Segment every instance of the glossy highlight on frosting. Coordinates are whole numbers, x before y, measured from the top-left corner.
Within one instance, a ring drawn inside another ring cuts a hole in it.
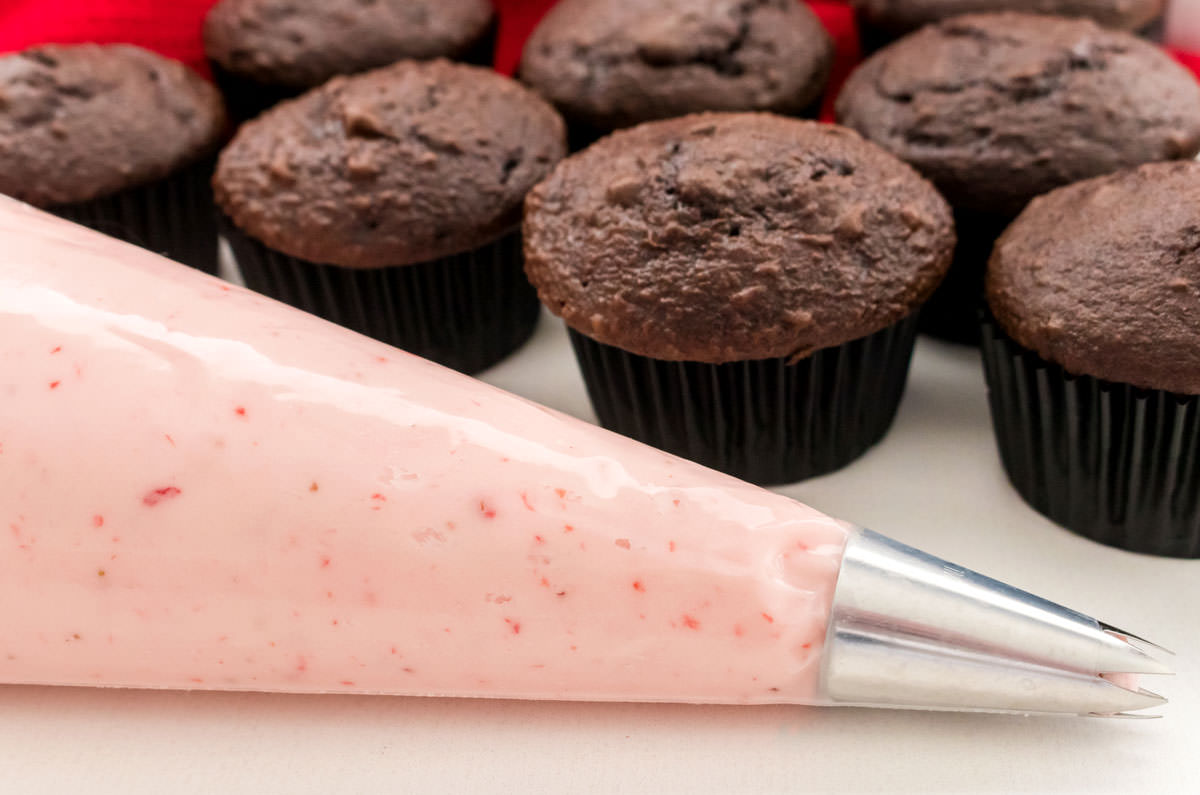
[[[750,703],[812,702],[847,527],[810,508],[584,423],[138,249],[0,197],[0,546],[0,682],[275,691]]]

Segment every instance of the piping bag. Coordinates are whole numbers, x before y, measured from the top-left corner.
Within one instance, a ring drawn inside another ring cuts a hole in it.
[[[20,684],[748,704],[780,703],[1112,715],[1163,703],[1136,683],[1140,674],[1169,673],[1157,647],[1108,625],[822,514],[812,508],[578,421],[140,249],[0,197],[0,613],[0,683]]]

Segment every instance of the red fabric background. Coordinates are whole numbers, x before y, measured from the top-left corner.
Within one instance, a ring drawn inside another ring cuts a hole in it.
[[[1200,53],[1189,53],[1178,51],[1172,51],[1172,54],[1184,65],[1200,77]]]
[[[49,42],[68,43],[94,41],[134,43],[187,63],[203,73],[207,73],[200,34],[203,15],[216,0],[0,0],[0,52],[16,50],[35,44]],[[499,39],[496,51],[496,66],[501,72],[511,73],[515,68],[525,39],[544,13],[556,0],[494,0],[500,15]],[[838,0],[807,0],[837,42],[837,53],[832,86],[838,87],[859,57],[858,39],[850,10]],[[1200,76],[1200,54],[1175,53],[1179,60]]]
[[[39,43],[120,42],[133,43],[182,61],[207,74],[201,38],[202,19],[215,0],[0,0],[0,52],[18,50]]]

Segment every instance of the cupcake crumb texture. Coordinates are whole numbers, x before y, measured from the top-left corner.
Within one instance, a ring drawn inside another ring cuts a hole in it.
[[[1030,198],[1064,184],[1152,161],[1193,158],[1200,150],[1200,87],[1192,75],[1158,47],[1131,34],[1103,29],[1090,20],[1061,19],[1023,14],[981,14],[955,18],[926,28],[880,51],[853,73],[837,102],[837,119],[914,166],[933,181],[955,207],[1015,215]]]
[[[615,134],[563,162],[526,200],[526,269],[543,302],[571,326],[596,340],[653,358],[711,362],[800,356],[876,332],[909,315],[937,285],[949,264],[955,238],[949,209],[935,190],[908,167],[847,129],[762,114],[702,114],[638,126]]]
[[[1132,31],[1143,28],[1163,14],[1164,0],[987,0],[983,2],[979,0],[850,0],[859,18],[868,24],[895,35],[915,30],[925,25],[967,13],[982,11],[1005,11],[1024,12],[1091,19],[1106,27]]]
[[[1076,374],[1170,392],[1200,396],[1200,278],[1200,162],[1156,163],[1071,185],[1035,199],[998,241],[988,268],[987,290],[989,306],[1004,331],[1022,346]]]
[[[306,2],[291,0],[223,0],[215,5],[205,20],[204,33],[205,46],[208,57],[228,71],[265,84],[305,88],[315,86],[336,75],[359,72],[407,58],[422,59],[459,56],[486,33],[494,13],[488,0],[321,0]]]
[[[523,197],[565,153],[564,123],[552,107],[519,83],[488,70],[439,60],[428,62],[407,61],[360,75],[337,78],[244,124],[220,158],[214,182],[217,203],[238,227],[271,248],[310,262],[365,268],[410,264],[466,251],[495,240],[518,225]]]
[[[798,112],[810,105],[823,92],[833,58],[833,43],[815,15],[804,4],[789,0],[673,0],[651,3],[640,0],[562,0],[549,12],[527,42],[521,61],[521,76],[571,118],[603,130],[705,110],[764,110]]]
[[[215,150],[225,130],[226,119],[221,99],[216,89],[184,65],[131,45],[45,45],[0,57],[0,192],[42,207],[87,201],[160,179]]]

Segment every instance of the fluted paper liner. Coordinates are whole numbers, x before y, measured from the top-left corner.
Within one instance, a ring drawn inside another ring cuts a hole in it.
[[[208,273],[216,274],[218,266],[218,234],[211,187],[215,159],[205,158],[160,180],[96,199],[48,208],[56,215],[161,254]]]
[[[222,219],[222,232],[230,242],[247,287],[369,336],[468,374],[478,372],[503,359],[526,342],[535,329],[540,310],[535,291],[524,276],[520,232],[514,232],[477,249],[422,263],[382,268],[358,269],[316,264],[275,251],[240,231],[232,222]]]
[[[785,484],[836,470],[853,461],[884,436],[895,416],[905,385],[916,333],[915,315],[874,334],[837,347],[821,350],[792,365],[785,358],[718,364],[664,361],[637,355],[599,342],[572,330],[571,337],[592,403],[603,427],[758,484]]]
[[[222,93],[230,118],[237,124],[256,117],[265,110],[284,100],[295,97],[304,92],[305,88],[270,84],[257,81],[249,77],[228,71],[217,62],[209,60],[208,64],[214,80]]]
[[[985,270],[995,242],[1011,221],[1010,217],[954,208],[957,241],[953,262],[945,278],[922,308],[919,330],[923,333],[945,341],[976,347],[980,343],[979,314],[983,305]]]
[[[1200,557],[1200,396],[1187,396],[1073,375],[1012,341],[989,316],[983,322],[983,354],[996,437],[1005,470],[1019,493],[1036,510],[1071,531],[1105,544],[1143,553],[1188,558]]]

